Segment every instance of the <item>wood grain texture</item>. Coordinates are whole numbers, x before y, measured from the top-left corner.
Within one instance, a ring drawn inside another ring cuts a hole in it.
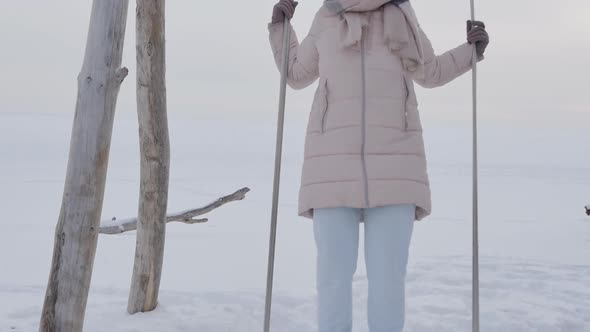
[[[165,0],[137,0],[136,20],[137,80],[137,106],[139,123],[140,149],[141,160],[140,191],[135,259],[128,305],[129,314],[151,311],[156,308],[157,304],[164,254],[169,177],[170,157],[169,135],[168,131],[165,78],[166,74],[165,37]]]
[[[115,107],[121,83],[127,75],[127,69],[121,67],[122,56],[128,8],[128,0],[94,0],[93,2],[85,55],[82,68],[78,78],[78,91],[62,205],[55,233],[54,250],[39,330],[43,332],[78,332],[82,331],[98,236],[108,163]]]

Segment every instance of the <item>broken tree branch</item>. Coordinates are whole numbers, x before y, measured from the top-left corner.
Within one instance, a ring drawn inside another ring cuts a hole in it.
[[[175,222],[179,222],[187,224],[205,223],[209,220],[207,218],[199,219],[195,219],[195,217],[208,213],[230,202],[235,201],[243,200],[246,194],[251,189],[245,187],[229,195],[220,198],[203,207],[171,214],[166,217],[166,223]],[[131,218],[129,219],[114,220],[103,221],[100,228],[99,233],[110,235],[119,234],[137,229],[137,218]]]

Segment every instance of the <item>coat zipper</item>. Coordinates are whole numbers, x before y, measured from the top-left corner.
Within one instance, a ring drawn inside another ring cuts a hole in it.
[[[365,207],[369,209],[369,200],[368,179],[366,163],[365,155],[366,135],[366,70],[365,47],[365,27],[362,28],[361,43],[361,64],[362,86],[362,134],[361,157],[363,173]]]

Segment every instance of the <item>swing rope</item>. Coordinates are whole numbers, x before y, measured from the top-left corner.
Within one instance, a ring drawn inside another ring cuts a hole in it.
[[[478,213],[478,159],[477,126],[477,49],[475,43],[473,45],[472,68],[472,90],[473,112],[473,195],[472,193],[473,201],[473,235],[472,237],[473,243],[472,254],[473,252],[472,271],[472,332],[479,332],[480,328],[479,305],[479,258]],[[475,0],[470,0],[471,10],[471,21],[475,21]]]
[[[273,195],[271,215],[271,224],[269,248],[266,295],[265,304],[264,332],[269,332],[270,328],[271,308],[273,285],[274,266],[275,256],[277,225],[280,178],[283,137],[284,119],[286,100],[286,93],[288,69],[289,50],[290,46],[291,32],[289,20],[286,17],[283,24],[283,36],[281,72],[278,121],[275,160],[275,167],[273,189]]]

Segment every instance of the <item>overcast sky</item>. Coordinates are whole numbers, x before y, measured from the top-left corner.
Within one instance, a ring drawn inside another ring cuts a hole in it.
[[[486,22],[492,41],[486,54],[487,58],[480,68],[480,102],[481,121],[520,125],[564,128],[590,125],[590,2],[586,0],[495,0],[491,1],[477,1],[477,17]],[[273,116],[276,112],[278,85],[278,74],[271,56],[266,26],[275,0],[235,1],[199,1],[167,0],[167,71],[169,112],[223,112],[238,117]],[[76,94],[76,78],[81,66],[92,0],[27,1],[0,1],[0,112],[45,112],[73,114]],[[437,52],[441,53],[463,42],[465,38],[465,21],[469,15],[469,0],[412,0],[422,25],[432,41]],[[423,120],[432,123],[470,123],[470,74],[438,90],[417,89]],[[135,56],[134,52],[135,4],[132,0],[130,4],[124,63],[132,71],[121,91],[117,112],[135,112]],[[314,14],[321,4],[322,0],[302,0],[293,22],[300,39],[308,32]],[[307,115],[314,87],[302,91],[289,92],[288,111],[304,120]]]

